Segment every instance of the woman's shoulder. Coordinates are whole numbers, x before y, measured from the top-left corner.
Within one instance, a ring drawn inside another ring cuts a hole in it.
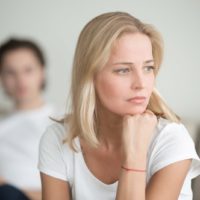
[[[174,122],[164,118],[160,117],[158,121],[157,127],[156,128],[157,134],[158,136],[167,133],[168,135],[173,134],[173,135],[182,134],[189,135],[189,133],[185,126],[182,122]]]
[[[67,134],[66,128],[63,123],[57,122],[55,122],[53,123],[47,127],[43,135],[42,136],[41,140],[55,140],[55,139],[60,142],[64,140]]]
[[[39,150],[39,158],[38,167],[40,171],[46,174],[66,181],[70,180],[71,173],[69,173],[72,168],[73,164],[73,153],[70,149],[69,147],[64,141],[67,132],[65,127],[62,123],[56,122],[47,127],[47,128],[40,141]]]
[[[149,159],[150,159],[149,163],[151,163],[151,175],[152,175],[157,171],[166,166],[175,162],[186,159],[192,159],[192,163],[190,173],[190,177],[194,177],[199,174],[200,174],[200,160],[195,149],[195,146],[192,138],[190,134],[183,123],[180,123],[172,122],[168,120],[161,118],[160,117],[158,124],[156,128],[156,133],[154,138],[152,141],[149,151]]]
[[[42,136],[40,140],[40,149],[45,148],[56,149],[60,149],[60,151],[62,151],[68,154],[73,154],[73,150],[68,142],[68,138],[69,132],[68,124],[66,124],[61,121],[55,121],[55,122],[48,126]],[[78,140],[76,137],[74,143],[77,145],[78,141]]]
[[[169,121],[169,120],[162,118],[160,118],[157,126],[155,131],[155,135],[153,140],[152,143],[152,147],[154,150],[154,152],[156,148],[160,153],[160,150],[164,150],[162,151],[169,152],[170,150],[173,152],[188,152],[195,153],[194,141],[193,140],[189,132],[183,123],[179,122],[179,123]]]
[[[194,146],[194,143],[190,134],[184,124],[180,122],[179,123],[168,120],[163,118],[159,118],[158,123],[155,129],[155,133],[152,142],[152,146],[156,147],[157,146],[163,146],[161,145],[168,147],[171,145],[177,147],[181,147],[181,149],[184,145],[188,146]]]

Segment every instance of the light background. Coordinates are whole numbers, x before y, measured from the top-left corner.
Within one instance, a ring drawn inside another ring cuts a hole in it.
[[[200,117],[200,91],[199,87],[200,69],[200,0],[170,0],[166,1],[162,0],[109,0],[105,1],[95,0],[82,0],[77,1],[61,0],[0,0],[0,43],[12,36],[24,37],[36,40],[41,44],[46,53],[48,61],[48,69],[47,73],[48,79],[48,88],[45,94],[47,100],[54,103],[60,108],[64,109],[70,84],[71,69],[73,56],[77,39],[80,32],[84,25],[91,19],[99,14],[110,11],[125,11],[130,13],[142,20],[155,26],[160,31],[164,38],[165,46],[165,53],[164,62],[157,80],[157,86],[162,95],[174,111],[179,115],[185,119],[199,121]],[[0,94],[0,107],[8,107],[9,104],[1,89]]]

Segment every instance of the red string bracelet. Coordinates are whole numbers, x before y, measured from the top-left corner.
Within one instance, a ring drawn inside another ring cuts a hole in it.
[[[127,168],[123,166],[121,166],[121,168],[127,170],[125,171],[129,171],[142,172],[146,172],[146,170],[134,169]]]

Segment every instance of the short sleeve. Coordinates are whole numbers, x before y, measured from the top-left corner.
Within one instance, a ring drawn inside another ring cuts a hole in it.
[[[187,130],[183,124],[171,123],[165,127],[159,135],[155,144],[151,158],[151,175],[152,175],[159,170],[164,167],[175,162],[187,159],[192,159],[192,163],[189,170],[188,175],[190,179],[191,179],[199,175],[200,175],[200,160],[195,149],[195,146],[193,141]]]
[[[38,167],[39,171],[50,176],[63,180],[68,181],[67,174],[67,168],[63,158],[63,154],[62,145],[63,145],[62,140],[63,142],[62,137],[64,130],[56,124],[53,124],[47,128],[45,132],[41,138],[39,148],[39,156]]]

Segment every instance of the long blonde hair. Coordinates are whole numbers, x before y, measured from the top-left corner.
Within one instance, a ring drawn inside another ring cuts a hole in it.
[[[73,64],[72,79],[70,94],[71,98],[68,114],[62,121],[67,124],[68,134],[67,141],[72,149],[76,151],[73,140],[76,136],[80,136],[92,146],[97,147],[99,143],[97,136],[97,120],[96,99],[94,83],[94,76],[107,62],[114,44],[122,35],[129,33],[141,33],[148,36],[152,45],[152,50],[155,66],[159,69],[162,62],[163,54],[163,43],[161,35],[159,33],[152,25],[143,23],[141,21],[129,14],[124,12],[110,12],[98,16],[91,20],[84,28],[80,34],[76,48]],[[173,112],[170,109],[161,97],[158,91],[154,88],[147,108],[154,112],[157,116],[161,116],[171,121],[179,122],[179,117]]]

